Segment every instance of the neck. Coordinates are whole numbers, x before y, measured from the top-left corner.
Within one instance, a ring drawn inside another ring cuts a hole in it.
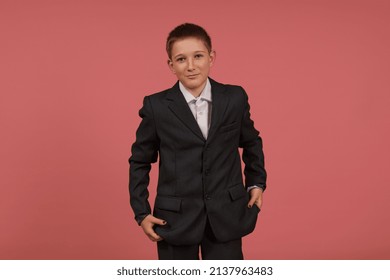
[[[187,90],[196,98],[200,96],[206,85],[207,81],[202,85],[203,86],[194,89],[190,89],[186,87]]]
[[[196,98],[198,98],[200,95],[202,91],[198,92],[194,92],[191,90],[188,91]]]

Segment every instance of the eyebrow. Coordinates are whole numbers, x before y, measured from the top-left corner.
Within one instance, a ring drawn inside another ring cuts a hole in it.
[[[193,52],[194,54],[199,53],[207,53],[207,52],[202,50],[198,50]],[[175,59],[179,57],[180,56],[186,56],[184,54],[180,53],[176,55],[173,57]]]

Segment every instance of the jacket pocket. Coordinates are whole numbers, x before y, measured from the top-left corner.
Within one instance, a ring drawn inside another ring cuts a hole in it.
[[[234,186],[228,189],[230,196],[233,201],[237,200],[245,196],[247,196],[247,192],[242,184],[241,184]]]
[[[262,210],[255,204],[254,203],[252,208],[256,209],[257,214],[258,213]]]
[[[182,200],[178,198],[165,197],[161,197],[157,196],[156,199],[155,204],[155,208],[157,208],[163,210],[171,211],[176,212],[180,212],[181,208]]]
[[[239,123],[238,122],[234,122],[226,125],[221,126],[219,130],[219,132],[226,132],[234,130],[238,128]]]

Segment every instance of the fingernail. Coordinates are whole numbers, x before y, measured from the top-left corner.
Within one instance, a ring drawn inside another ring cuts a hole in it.
[[[163,221],[164,226],[167,222],[165,221]]]
[[[250,205],[248,205],[248,208],[252,208],[252,206]]]

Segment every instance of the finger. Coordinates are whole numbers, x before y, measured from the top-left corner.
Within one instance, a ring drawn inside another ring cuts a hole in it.
[[[158,242],[163,240],[163,238],[156,239],[149,237],[149,239],[153,242]]]
[[[259,197],[255,202],[256,206],[260,209],[262,207],[263,201],[261,197]]]
[[[147,233],[147,235],[151,241],[155,242],[158,241],[162,240],[162,238],[157,234],[153,231],[151,231]]]
[[[248,203],[248,208],[251,208],[255,202],[257,198],[254,196],[253,195]]]
[[[255,204],[260,208],[259,205],[261,206],[262,202],[262,189],[258,188],[253,188],[250,192],[250,200],[248,204],[249,209],[250,208]]]
[[[153,216],[150,220],[153,224],[164,225],[168,224],[167,223],[165,220],[159,219]]]

